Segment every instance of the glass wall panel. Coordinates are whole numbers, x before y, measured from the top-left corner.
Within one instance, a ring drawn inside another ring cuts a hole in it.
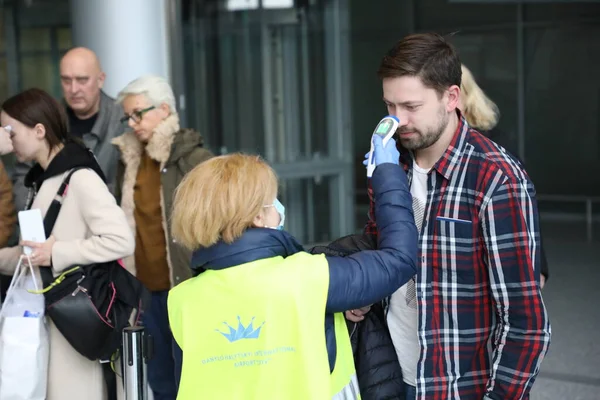
[[[600,24],[594,25],[565,27],[561,28],[529,28],[526,32],[526,66],[525,70],[526,94],[525,112],[526,130],[526,158],[529,171],[533,178],[539,192],[547,194],[584,195],[600,195],[600,176],[596,173],[600,160],[600,77]]]
[[[333,199],[331,195],[332,181],[333,177],[314,177],[316,178],[294,179],[285,179],[280,181],[279,196],[286,209],[295,210],[293,213],[286,213],[286,230],[294,233],[298,240],[302,243],[322,243],[329,242],[335,239],[331,234],[330,224],[331,220],[330,203]]]
[[[0,102],[9,97],[8,84],[7,60],[6,57],[0,57]]]
[[[185,44],[187,79],[192,82],[187,93],[191,107],[199,112],[189,117],[197,126],[204,127],[204,133],[215,148],[225,151],[243,150],[266,154],[269,147],[273,149],[273,162],[310,157],[317,153],[324,157],[328,153],[327,124],[326,67],[324,21],[323,7],[315,6],[302,13],[297,13],[293,10],[245,11],[236,12],[216,11],[211,15],[199,2],[191,10],[190,24],[184,24]],[[272,124],[274,132],[273,139],[265,136],[266,124]],[[293,139],[289,136],[301,136],[302,140]],[[271,118],[264,120],[267,113]]]
[[[498,128],[503,134],[501,144],[514,154],[518,156],[518,129],[517,122],[518,118],[517,89],[517,44],[516,29],[500,29],[488,31],[468,31],[459,33],[453,37],[453,41],[460,54],[461,60],[472,72],[477,82],[485,92],[497,105],[501,113]]]
[[[0,101],[25,89],[32,87],[37,87],[45,90],[57,97],[61,96],[58,68],[61,52],[67,50],[71,46],[70,37],[70,23],[69,0],[46,0],[42,1],[0,0]],[[14,163],[14,155],[1,157],[10,173]]]
[[[21,52],[44,51],[51,51],[51,38],[50,29],[46,28],[28,28],[26,29],[21,29],[19,33],[19,48]]]
[[[188,108],[197,111],[189,115],[192,125],[203,133],[210,147],[218,153],[240,151],[262,155],[271,163],[281,178],[282,194],[289,212],[286,228],[303,241],[311,242],[325,240],[349,233],[354,229],[351,150],[352,140],[347,77],[351,64],[348,55],[349,31],[347,27],[347,2],[338,0],[315,1],[305,7],[292,7],[283,9],[231,11],[211,3],[192,1],[187,3],[183,26]]]
[[[57,32],[58,46],[59,50],[62,52],[69,50],[72,46],[71,28],[69,27],[60,27],[62,28],[57,28]]]
[[[34,55],[30,56],[21,56],[20,68],[23,90],[25,89],[34,87],[43,89],[52,93],[53,89],[54,83],[58,78],[55,74],[55,63],[50,55]]]
[[[449,3],[448,0],[413,0],[415,5],[415,19],[417,22],[416,31],[434,30],[444,34],[455,30],[459,32],[475,27],[487,27],[487,29],[493,29],[499,25],[515,24],[516,10],[516,5],[512,4],[479,4],[475,3],[467,4],[463,4]]]
[[[564,23],[569,21],[596,20],[600,18],[600,4],[587,4],[583,3],[573,4],[567,2],[562,3],[546,4],[526,4],[524,7],[524,20],[528,23],[538,23],[543,22]]]

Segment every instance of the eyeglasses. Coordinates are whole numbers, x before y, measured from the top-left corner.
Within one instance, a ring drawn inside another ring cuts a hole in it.
[[[156,106],[150,106],[150,107],[137,111],[132,112],[130,115],[126,114],[120,119],[120,123],[127,124],[130,119],[137,123],[141,122],[142,119],[145,114],[150,111],[156,108],[154,107]]]

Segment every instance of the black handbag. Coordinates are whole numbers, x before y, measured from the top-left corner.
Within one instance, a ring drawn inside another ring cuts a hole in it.
[[[46,315],[51,318],[55,326],[76,351],[91,360],[111,361],[115,353],[121,346],[123,328],[127,327],[134,311],[136,312],[135,321],[137,322],[142,311],[150,303],[150,294],[143,284],[123,267],[119,260],[88,265],[72,266],[55,279],[50,268],[40,268],[46,305]],[[44,226],[47,236],[51,234],[62,205],[72,174],[81,168],[75,168],[68,173],[61,185],[44,218]]]

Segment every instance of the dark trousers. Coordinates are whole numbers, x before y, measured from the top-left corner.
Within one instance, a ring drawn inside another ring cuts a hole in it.
[[[148,382],[153,392],[155,400],[175,400],[177,396],[176,369],[176,364],[182,363],[177,353],[177,361],[174,352],[174,341],[169,324],[167,306],[167,301],[168,291],[152,292],[152,300],[150,308],[143,313],[143,322],[147,334],[153,336],[153,355],[151,359],[148,363]]]

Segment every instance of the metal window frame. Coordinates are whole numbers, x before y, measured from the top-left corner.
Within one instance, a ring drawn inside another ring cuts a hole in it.
[[[327,137],[325,146],[332,150],[326,155],[311,150],[314,146],[314,118],[311,97],[316,95],[309,58],[311,39],[304,8],[227,12],[220,9],[212,11],[223,15],[205,23],[194,14],[190,26],[184,28],[186,33],[193,35],[193,58],[205,64],[185,79],[194,85],[187,93],[195,98],[189,100],[211,121],[200,121],[207,128],[222,127],[217,130],[221,138],[207,132],[218,153],[225,153],[231,150],[224,146],[234,144],[236,150],[255,151],[260,150],[278,174],[288,210],[286,225],[294,234],[311,242],[324,230],[316,232],[315,210],[323,204],[315,204],[315,196],[321,189],[318,184],[327,176],[327,192],[331,200],[328,206],[328,231],[332,239],[354,231],[354,193],[351,127],[350,123],[349,18],[347,1],[337,0],[311,1],[311,6],[318,7],[319,18],[325,18],[323,53],[327,86],[316,90],[326,93],[327,118],[322,128]],[[214,97],[207,85],[211,68],[206,61],[212,46],[207,42],[219,36],[219,44],[212,49],[220,61],[217,87],[229,87],[237,90],[222,90],[215,99],[216,105],[206,100]],[[261,43],[253,45],[253,37],[237,37],[235,43],[229,42],[231,23],[240,23],[239,29],[246,30],[249,24],[253,33],[259,32]],[[245,140],[240,134],[249,126],[263,131],[265,136],[257,141]],[[257,98],[262,98],[262,116],[245,105]],[[260,77],[251,82],[243,68],[253,68],[252,77]],[[256,60],[250,65],[248,60],[260,50],[260,61]],[[192,2],[192,12],[197,13],[199,5]],[[224,118],[231,114],[236,118]]]

